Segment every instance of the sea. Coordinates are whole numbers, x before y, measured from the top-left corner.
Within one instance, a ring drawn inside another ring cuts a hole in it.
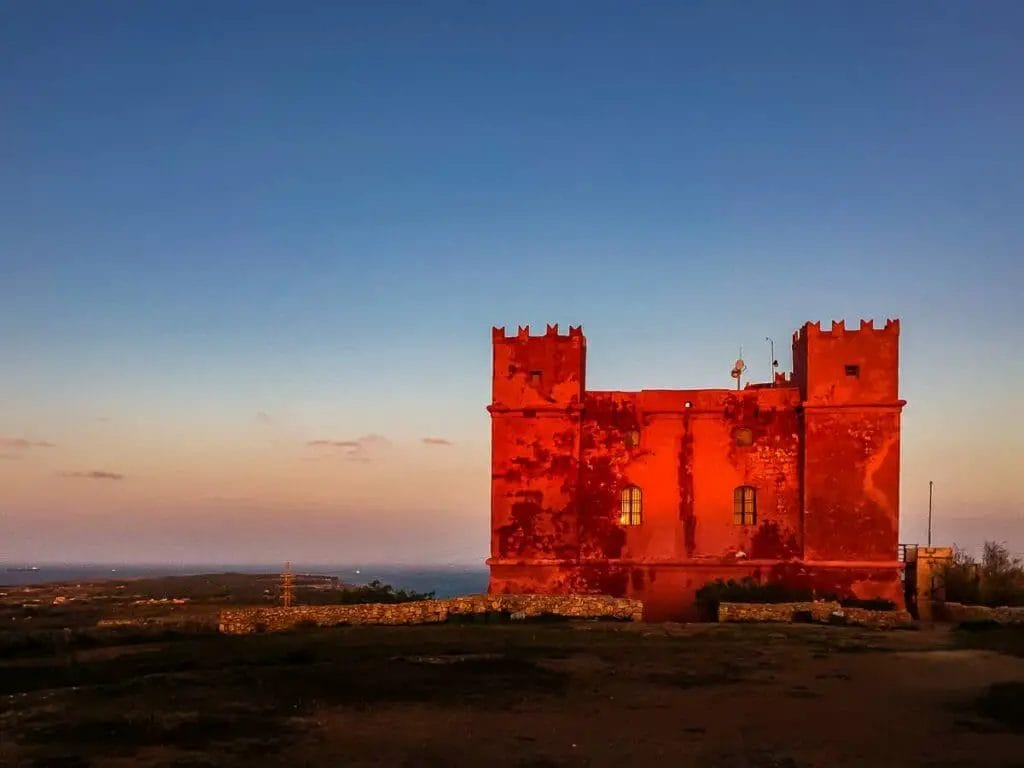
[[[485,566],[455,565],[414,565],[348,564],[344,565],[292,563],[292,572],[296,574],[314,574],[336,576],[342,583],[357,586],[379,581],[397,588],[422,592],[432,592],[439,598],[486,592],[488,581],[488,572]],[[0,587],[57,582],[93,581],[103,579],[124,579],[226,572],[266,574],[281,572],[282,564],[115,564],[48,564],[28,565],[14,564],[0,564]]]

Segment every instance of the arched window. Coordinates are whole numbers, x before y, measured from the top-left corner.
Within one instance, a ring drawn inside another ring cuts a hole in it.
[[[620,525],[640,525],[642,521],[642,493],[639,487],[631,485],[622,489],[620,496],[621,503],[620,510]]]
[[[756,525],[756,489],[752,486],[739,486],[734,489],[734,522],[739,525]]]

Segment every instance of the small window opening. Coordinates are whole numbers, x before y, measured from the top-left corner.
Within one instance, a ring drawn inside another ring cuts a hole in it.
[[[640,442],[640,432],[637,430],[630,430],[626,435],[626,446],[630,448],[635,448],[639,446]]]
[[[847,364],[845,367],[845,372],[846,376],[855,377],[859,377],[860,369],[859,365],[855,365]]]
[[[538,370],[532,370],[529,375],[531,385],[536,386],[540,385],[542,372]]]
[[[733,434],[736,447],[737,446],[744,447],[751,446],[753,441],[753,433],[751,429],[747,428],[737,428]]]
[[[739,486],[734,489],[734,523],[738,525],[756,525],[756,489],[752,486]]]
[[[620,496],[621,501],[620,512],[620,524],[626,526],[631,526],[640,525],[642,521],[642,493],[640,488],[636,486],[628,486],[622,490]]]

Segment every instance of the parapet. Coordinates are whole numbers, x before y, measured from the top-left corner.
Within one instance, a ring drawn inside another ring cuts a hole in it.
[[[542,335],[531,335],[529,325],[518,327],[517,333],[513,336],[508,336],[504,326],[499,326],[492,327],[492,341],[525,341],[530,339],[553,338],[566,340],[576,338],[583,338],[582,326],[569,326],[567,335],[560,335],[559,330],[559,324],[546,324],[546,332]]]
[[[887,319],[883,327],[876,328],[873,319],[860,319],[859,328],[846,328],[845,320],[832,320],[831,328],[823,330],[820,321],[806,322],[801,328],[794,332],[793,337],[794,342],[811,337],[821,336],[838,337],[852,336],[865,331],[880,334],[886,334],[898,337],[901,322],[897,319]]]

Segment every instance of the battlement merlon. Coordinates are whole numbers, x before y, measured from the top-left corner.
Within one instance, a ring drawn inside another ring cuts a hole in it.
[[[569,325],[567,335],[561,335],[559,331],[559,324],[546,324],[546,329],[544,335],[531,335],[529,325],[519,326],[515,335],[507,335],[504,326],[492,326],[492,339],[493,343],[503,342],[507,343],[527,341],[533,339],[553,339],[566,340],[577,339],[584,340],[582,325],[576,326]]]
[[[827,336],[832,337],[841,337],[860,333],[865,331],[880,334],[885,334],[898,337],[900,329],[900,319],[888,318],[884,326],[876,328],[874,319],[860,319],[859,328],[847,328],[844,320],[831,320],[831,328],[822,329],[820,321],[806,322],[793,335],[794,342],[811,337]]]

